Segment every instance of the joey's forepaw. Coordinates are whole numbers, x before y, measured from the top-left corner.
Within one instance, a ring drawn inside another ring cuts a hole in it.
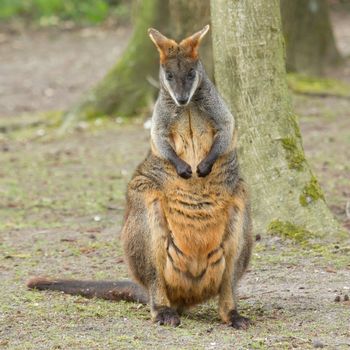
[[[173,309],[169,307],[163,307],[158,310],[158,312],[154,322],[158,323],[160,325],[167,325],[176,327],[180,325],[180,318],[177,312]]]
[[[245,330],[249,327],[250,323],[250,319],[242,316],[235,310],[232,310],[230,313],[230,326],[231,326],[236,329],[240,329]]]
[[[190,165],[186,163],[182,164],[179,164],[176,168],[177,174],[181,177],[185,179],[189,179],[192,175],[192,170]]]
[[[197,166],[197,173],[199,177],[205,177],[211,172],[212,168],[212,164],[208,164],[207,162],[203,161]]]

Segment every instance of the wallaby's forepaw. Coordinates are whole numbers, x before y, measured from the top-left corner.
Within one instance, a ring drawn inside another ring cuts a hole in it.
[[[177,174],[181,177],[185,179],[189,179],[192,175],[192,170],[190,165],[184,162],[182,163],[177,165],[176,168]]]
[[[250,319],[242,316],[236,311],[238,310],[232,310],[230,313],[230,326],[231,326],[236,329],[240,329],[245,330],[249,327],[250,323]]]
[[[176,327],[180,325],[180,318],[177,312],[173,309],[169,307],[163,307],[159,309],[155,318],[155,322],[159,324],[160,325],[167,325]]]
[[[205,177],[211,172],[212,168],[212,164],[210,164],[204,161],[201,161],[197,167],[197,173],[199,177]]]

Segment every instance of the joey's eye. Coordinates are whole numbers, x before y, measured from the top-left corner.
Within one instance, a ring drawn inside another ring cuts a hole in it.
[[[173,73],[169,72],[166,72],[166,79],[169,81],[171,81],[174,77]]]
[[[191,69],[188,73],[187,77],[189,80],[193,80],[194,79],[196,74],[194,69]]]

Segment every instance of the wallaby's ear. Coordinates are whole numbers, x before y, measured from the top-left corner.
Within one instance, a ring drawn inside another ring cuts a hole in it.
[[[161,63],[164,63],[167,58],[174,55],[178,50],[178,44],[173,40],[168,38],[155,29],[149,27],[148,32],[148,33],[151,39],[154,43],[158,50],[160,55],[160,59]]]
[[[197,59],[198,57],[198,51],[200,43],[209,30],[210,26],[206,25],[203,29],[197,32],[189,37],[185,39],[180,42],[179,46],[184,50],[185,54],[193,59]]]

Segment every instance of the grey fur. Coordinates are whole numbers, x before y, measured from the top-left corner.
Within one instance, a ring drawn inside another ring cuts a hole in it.
[[[161,157],[171,162],[175,167],[179,175],[185,178],[191,177],[191,170],[188,164],[178,157],[170,143],[170,134],[173,124],[184,114],[184,110],[196,108],[201,111],[202,117],[210,121],[215,132],[215,136],[213,144],[209,153],[205,159],[198,165],[197,172],[199,176],[205,176],[209,174],[214,163],[219,156],[225,154],[232,140],[235,123],[234,118],[213,84],[208,77],[201,62],[188,60],[184,57],[179,56],[160,66],[160,92],[154,110],[152,118],[151,137]],[[191,84],[188,82],[187,75],[190,70],[195,71],[195,78]],[[185,105],[181,106],[176,99],[178,97],[188,99]],[[173,78],[171,82],[167,81],[166,76],[169,73],[173,74]]]

